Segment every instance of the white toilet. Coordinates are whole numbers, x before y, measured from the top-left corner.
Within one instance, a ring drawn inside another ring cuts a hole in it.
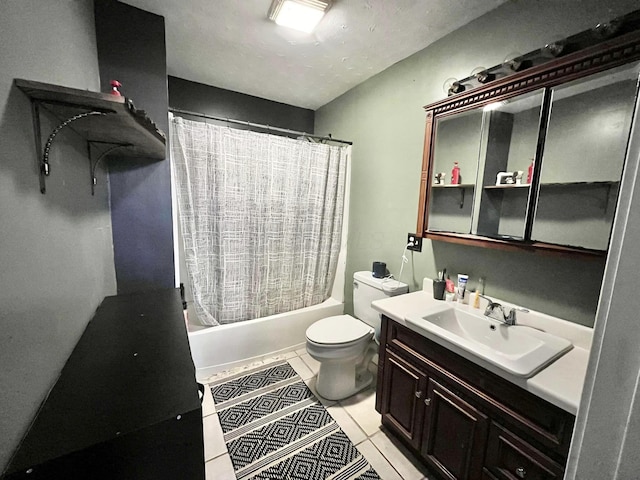
[[[321,364],[317,377],[316,388],[318,394],[326,399],[337,400],[346,398],[367,387],[372,382],[372,376],[367,367],[372,358],[377,352],[381,323],[380,314],[370,306],[372,301],[409,292],[408,285],[392,279],[382,279],[373,277],[370,271],[354,272],[353,291],[353,299],[355,318],[349,315],[334,316],[318,320],[306,330],[306,346],[308,354]]]

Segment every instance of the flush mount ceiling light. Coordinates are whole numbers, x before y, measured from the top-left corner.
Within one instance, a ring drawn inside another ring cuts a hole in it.
[[[311,0],[273,0],[268,16],[272,20],[279,25],[284,26],[308,33],[313,31],[331,5],[331,1]]]

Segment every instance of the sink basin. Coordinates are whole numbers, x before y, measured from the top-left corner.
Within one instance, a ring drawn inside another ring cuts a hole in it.
[[[572,348],[572,343],[566,339],[526,326],[508,326],[478,313],[474,313],[446,304],[441,304],[416,314],[411,314],[405,317],[406,325],[413,330],[455,351],[471,361],[483,360],[515,376],[529,378]]]

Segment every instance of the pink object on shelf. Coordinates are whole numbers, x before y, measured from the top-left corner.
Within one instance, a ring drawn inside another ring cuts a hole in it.
[[[113,95],[120,96],[122,96],[119,90],[118,90],[122,85],[119,81],[115,80],[111,80],[110,83],[111,87],[111,92],[109,92]]]
[[[533,175],[534,161],[535,160],[532,160],[530,165],[528,168],[527,183],[530,184],[532,180]]]
[[[458,162],[454,162],[454,166],[452,170],[451,183],[452,185],[456,185],[460,184],[460,169],[458,165]]]

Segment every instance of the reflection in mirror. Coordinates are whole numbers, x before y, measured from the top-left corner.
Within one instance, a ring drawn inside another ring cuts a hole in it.
[[[524,239],[527,216],[527,206],[530,198],[531,168],[536,152],[543,98],[543,90],[537,91],[484,107],[485,115],[482,134],[479,171],[481,176],[475,202],[477,211],[474,215],[473,233],[494,238]]]
[[[435,121],[435,142],[432,162],[433,162],[429,205],[428,230],[470,234],[478,160],[482,122],[482,109],[476,109],[471,111],[440,118]],[[457,175],[454,171],[457,167]]]
[[[599,250],[607,250],[636,99],[639,64],[633,64],[591,76],[554,88],[540,175],[539,197],[536,207],[532,233],[532,240]]]

